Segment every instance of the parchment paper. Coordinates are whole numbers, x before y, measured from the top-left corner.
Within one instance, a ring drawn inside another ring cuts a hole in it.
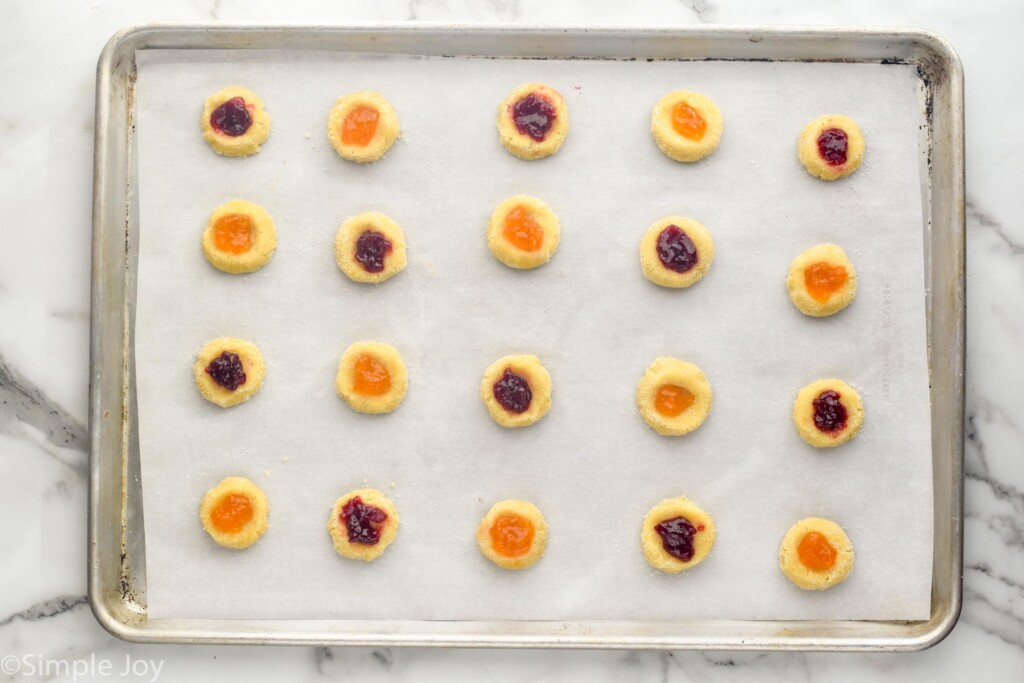
[[[837,64],[466,59],[245,52],[141,52],[138,105],[140,234],[136,351],[150,617],[631,620],[712,619],[921,619],[929,614],[932,549],[932,491],[922,226],[922,95],[911,67]],[[701,429],[682,438],[660,438],[637,416],[633,391],[648,364],[662,354],[696,362],[715,389],[713,411]],[[562,151],[545,161],[523,163],[501,148],[494,124],[497,102],[527,80],[548,83],[566,96],[572,125]],[[640,520],[654,503],[682,494],[714,516],[720,536],[706,563],[672,577],[647,567],[639,547]],[[213,208],[237,197],[262,204],[278,224],[279,247],[268,267],[246,277],[219,273],[200,254],[200,234]],[[791,524],[809,515],[834,519],[847,529],[857,556],[851,578],[829,592],[804,592],[791,585],[777,567],[778,544]],[[489,255],[483,234],[492,207],[516,192],[547,200],[562,221],[562,242],[549,265],[516,273]],[[671,213],[693,217],[709,227],[717,246],[708,277],[687,291],[661,289],[641,277],[638,241],[649,224]],[[543,421],[527,429],[505,430],[491,422],[477,394],[482,372],[495,358],[517,352],[538,354],[554,379],[553,408]],[[334,392],[337,359],[349,343],[368,338],[398,347],[409,367],[409,395],[389,416],[358,416]],[[333,264],[333,238],[344,218],[370,210],[387,213],[404,228],[409,256],[408,270],[378,288],[349,282]],[[666,92],[682,87],[708,94],[724,112],[725,131],[719,151],[696,165],[673,163],[657,149],[648,131],[651,106]],[[326,114],[338,95],[365,89],[383,92],[398,112],[404,134],[383,161],[362,167],[340,159],[325,140]],[[827,320],[805,317],[792,306],[783,283],[792,258],[822,241],[839,243],[849,252],[860,277],[859,297],[849,309]],[[336,556],[325,528],[334,499],[363,485],[379,488],[395,501],[402,520],[397,540],[380,560],[366,565]],[[805,383],[828,376],[842,377],[861,392],[867,417],[859,438],[835,450],[815,450],[798,438],[790,415],[795,394]],[[544,559],[525,573],[500,570],[479,555],[473,531],[493,501],[523,498],[540,506],[551,528]],[[269,532],[244,553],[220,549],[202,531],[196,514],[203,492],[227,475],[247,475],[265,489],[270,502]],[[205,341],[223,335],[251,339],[262,349],[267,380],[252,401],[226,411],[202,400],[192,381],[193,356]],[[221,159],[199,137],[199,115],[206,95],[235,83],[259,93],[273,121],[270,139],[255,158]],[[796,137],[810,119],[832,111],[853,116],[867,137],[866,162],[850,179],[828,184],[808,176],[796,158]]]

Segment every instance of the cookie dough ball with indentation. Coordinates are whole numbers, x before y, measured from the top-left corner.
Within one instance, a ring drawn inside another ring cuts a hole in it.
[[[476,532],[476,538],[481,552],[485,557],[501,567],[514,570],[526,569],[536,563],[545,553],[548,535],[548,527],[539,509],[530,502],[515,500],[507,500],[494,504],[482,520]]]
[[[204,256],[216,269],[233,274],[252,273],[269,262],[277,246],[276,227],[268,212],[261,206],[242,200],[233,200],[216,208],[211,215],[201,237],[201,245]]]
[[[202,527],[216,543],[224,547],[234,549],[245,549],[257,542],[267,530],[268,503],[264,492],[249,479],[241,477],[228,477],[206,493],[202,500],[199,513]]]
[[[341,357],[336,378],[336,388],[340,396],[357,412],[373,414],[390,413],[400,405],[405,396],[408,385],[407,369],[397,349],[390,345],[371,341],[365,341],[351,344]]]
[[[862,161],[865,148],[865,141],[857,124],[851,118],[841,115],[824,115],[810,122],[803,130],[798,141],[798,156],[808,173],[823,180],[832,181],[849,175],[857,169]]]
[[[669,357],[660,357],[651,364],[638,384],[636,392],[636,402],[641,415],[648,425],[661,435],[676,436],[685,434],[698,428],[710,413],[712,402],[712,389],[705,374],[694,364]]]
[[[348,160],[360,163],[376,161],[385,155],[396,139],[400,131],[397,114],[389,102],[377,92],[367,91],[348,94],[338,99],[329,114],[327,128],[329,142],[340,156]]]
[[[852,303],[857,293],[857,276],[853,265],[842,248],[832,244],[821,244],[807,250],[798,256],[791,264],[786,282],[790,297],[797,308],[804,314],[816,317],[829,316],[842,310]]]
[[[857,391],[845,382],[834,378],[815,381],[801,389],[794,403],[793,418],[800,436],[808,443],[816,447],[834,447],[844,443],[855,437],[862,426],[864,415],[861,399]]]
[[[678,216],[670,216],[656,222],[648,228],[640,243],[640,263],[645,277],[659,286],[674,288],[687,288],[703,278],[711,266],[715,249],[711,234],[703,225],[692,219]]]
[[[641,543],[645,558],[652,567],[667,573],[678,573],[700,564],[711,551],[716,537],[716,527],[710,516],[684,496],[665,500],[653,507],[644,518],[641,534]]]
[[[525,427],[538,421],[547,413],[551,405],[552,382],[549,373],[541,364],[539,358],[533,355],[509,355],[493,363],[485,372],[481,384],[481,397],[490,415],[499,425],[509,428]]]
[[[854,555],[851,542],[844,530],[833,521],[819,518],[807,518],[798,522],[789,529],[782,542],[779,552],[779,565],[786,577],[803,590],[823,590],[839,583],[846,579],[853,567]]]
[[[251,342],[235,338],[224,337],[215,339],[204,345],[198,354],[194,366],[195,382],[201,394],[205,399],[222,407],[230,407],[248,400],[259,390],[263,382],[265,369],[263,359],[257,346]]]
[[[557,248],[560,237],[560,225],[557,217],[544,201],[525,195],[517,195],[507,199],[497,206],[490,218],[487,229],[487,240],[490,251],[500,261],[510,267],[518,269],[532,269],[547,263]]]
[[[525,160],[533,160],[549,156],[557,152],[563,142],[569,127],[568,111],[564,99],[556,90],[540,83],[527,83],[518,87],[499,105],[497,123],[500,139],[505,148],[514,155]]]
[[[711,154],[719,145],[723,128],[723,118],[718,108],[710,98],[700,94],[684,90],[679,90],[667,94],[657,102],[652,112],[651,127],[652,134],[660,149],[673,160],[684,162],[695,162]]]
[[[231,157],[244,157],[256,154],[270,134],[270,119],[259,97],[245,88],[234,86],[222,89],[206,99],[201,117],[201,126],[203,137],[210,147],[219,154]]]
[[[379,213],[366,213],[347,219],[340,227],[335,238],[335,258],[339,269],[353,281],[364,283],[380,283],[389,279],[404,269],[407,263],[405,239],[400,227],[391,218]]]
[[[359,489],[346,494],[335,502],[328,523],[328,528],[335,550],[342,556],[349,559],[368,561],[376,560],[396,538],[399,523],[399,517],[394,504],[379,491],[372,489]]]

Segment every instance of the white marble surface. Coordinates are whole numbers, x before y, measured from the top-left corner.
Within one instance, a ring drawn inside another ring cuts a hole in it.
[[[1023,680],[1024,662],[1024,424],[1015,395],[1024,385],[1024,225],[1020,223],[1023,143],[1014,115],[1024,107],[1017,66],[1024,4],[1011,0],[982,3],[869,0],[810,3],[805,0],[768,0],[749,4],[716,0],[614,2],[607,0],[417,0],[287,3],[264,0],[171,0],[151,5],[135,0],[103,2],[8,0],[0,4],[0,357],[0,600],[0,671],[10,679],[15,656],[23,680],[54,678],[88,680],[119,676],[127,663],[147,680],[283,680],[698,680],[820,679],[825,680]],[[382,650],[344,649],[134,646],[116,640],[98,626],[86,605],[85,530],[89,252],[94,74],[96,57],[109,35],[126,24],[152,20],[206,20],[245,21],[438,20],[682,24],[723,23],[909,25],[932,29],[951,41],[962,57],[967,75],[968,247],[968,410],[964,608],[959,625],[946,641],[923,654],[887,655]]]

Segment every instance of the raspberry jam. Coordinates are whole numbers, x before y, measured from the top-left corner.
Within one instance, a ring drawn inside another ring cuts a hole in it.
[[[844,130],[836,128],[830,128],[821,132],[817,140],[817,144],[820,157],[830,166],[837,166],[846,163],[847,159],[848,136]]]
[[[684,517],[680,516],[671,519],[665,520],[655,526],[655,531],[661,536],[664,548],[666,552],[680,560],[686,562],[690,561],[694,555],[693,538],[699,530],[703,530],[703,525],[699,529]]]
[[[380,527],[388,518],[387,513],[376,507],[365,504],[359,496],[354,496],[343,505],[339,520],[346,528],[349,542],[370,545],[374,545],[380,541]]]
[[[685,273],[694,267],[698,262],[697,248],[689,236],[680,228],[674,224],[666,227],[659,235],[656,247],[658,257],[664,267],[678,273]]]
[[[242,97],[235,97],[221,104],[210,115],[210,125],[218,132],[233,137],[244,135],[251,127],[253,120],[245,101]]]
[[[840,401],[840,394],[833,390],[824,390],[813,400],[814,420],[815,427],[820,431],[832,434],[842,430],[847,425],[847,411]]]
[[[204,371],[211,376],[215,383],[228,390],[233,391],[246,382],[246,377],[241,360],[236,353],[229,351],[223,351],[221,355],[211,360]]]
[[[370,273],[378,273],[384,270],[385,258],[392,250],[392,243],[381,233],[374,230],[366,230],[357,238],[355,257],[356,261],[362,265],[363,269]]]
[[[511,115],[519,133],[526,135],[538,142],[542,143],[557,117],[555,107],[547,99],[532,93],[512,104]]]
[[[513,413],[520,414],[529,409],[532,399],[532,392],[526,379],[506,368],[503,374],[494,384],[492,389],[495,398],[504,409]]]

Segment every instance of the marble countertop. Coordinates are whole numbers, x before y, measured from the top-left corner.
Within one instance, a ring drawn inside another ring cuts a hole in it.
[[[0,3],[0,203],[0,382],[0,548],[5,548],[0,572],[0,668],[4,678],[98,680],[128,672],[147,680],[421,680],[765,680],[770,678],[844,680],[1022,680],[1024,660],[1024,419],[1004,395],[1024,386],[1024,226],[1011,216],[1019,209],[1024,142],[1007,113],[1024,109],[1022,90],[1007,87],[1007,64],[1024,18],[1024,4],[1007,0],[984,3],[861,0],[832,3],[780,0],[746,3],[717,0],[656,0],[626,3],[603,0],[401,0],[355,4],[338,2],[280,3],[263,0],[170,0],[149,6],[135,0],[34,2],[23,0]],[[940,34],[956,47],[964,63],[968,104],[967,143],[968,320],[964,606],[959,624],[946,641],[925,652],[901,655],[766,653],[508,651],[138,646],[115,640],[96,623],[86,600],[86,475],[93,108],[95,60],[108,37],[124,25],[155,20],[288,21],[331,22],[403,20],[689,24],[821,24],[925,27]]]

